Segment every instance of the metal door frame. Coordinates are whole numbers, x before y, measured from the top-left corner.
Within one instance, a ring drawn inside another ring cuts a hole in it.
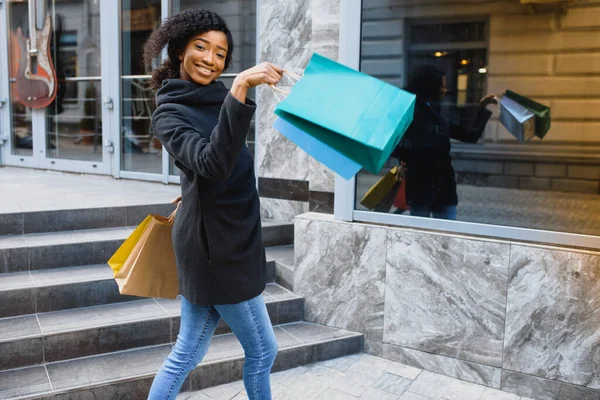
[[[47,126],[46,109],[32,110],[33,155],[29,156],[12,155],[12,105],[10,101],[9,89],[10,85],[9,70],[7,63],[0,63],[0,101],[5,101],[0,109],[0,142],[2,142],[0,164],[5,165],[45,169],[79,173],[101,174],[110,175],[112,170],[111,166],[113,157],[111,151],[110,140],[114,128],[112,123],[113,113],[110,104],[103,104],[101,118],[103,122],[102,131],[102,161],[85,161],[53,158],[49,158],[46,145],[47,135]],[[111,17],[107,12],[110,2],[100,2],[101,44],[101,73],[100,80],[103,102],[111,97],[112,89],[108,86],[112,54],[115,50],[110,45]],[[7,1],[0,1],[0,20],[7,29],[0,29],[0,59],[9,60],[8,38],[8,18]],[[89,79],[76,77],[71,79],[75,81]]]

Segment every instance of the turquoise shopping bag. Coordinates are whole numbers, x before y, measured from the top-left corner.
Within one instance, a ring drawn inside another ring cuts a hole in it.
[[[275,114],[284,120],[359,164],[371,173],[377,174],[383,166],[411,123],[414,113],[415,95],[409,93],[375,78],[347,67],[315,53],[312,57],[301,79],[296,83],[288,97],[276,107]]]
[[[355,176],[361,170],[361,165],[357,163],[294,126],[278,117],[272,126],[283,135],[318,161],[339,175],[348,180]]]

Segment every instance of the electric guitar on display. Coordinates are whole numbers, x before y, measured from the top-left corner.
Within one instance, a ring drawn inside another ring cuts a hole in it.
[[[21,27],[17,28],[16,37],[19,47],[19,67],[16,75],[15,90],[19,102],[25,106],[37,109],[49,106],[55,98],[57,93],[57,78],[55,69],[51,58],[50,45],[52,30],[52,20],[49,15],[45,16],[43,29],[38,30],[36,24],[36,0],[29,0],[29,38],[25,38]]]

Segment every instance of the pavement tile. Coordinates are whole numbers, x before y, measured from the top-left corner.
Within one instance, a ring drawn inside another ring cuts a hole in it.
[[[408,391],[436,399],[448,394],[448,389],[452,383],[452,378],[443,375],[437,374],[427,371],[423,371],[411,385],[409,386]]]
[[[369,388],[368,383],[370,381],[367,377],[359,380],[353,376],[343,376],[338,378],[337,378],[330,383],[330,387],[337,390],[354,396],[359,397]]]
[[[400,398],[398,395],[384,391],[371,387],[364,392],[359,398],[359,400],[399,400]]]
[[[344,376],[342,372],[329,368],[318,365],[316,365],[309,370],[306,375],[313,377],[328,384],[332,383],[334,380]]]
[[[385,372],[372,386],[377,389],[378,389],[398,395],[402,395],[413,382],[409,379],[405,378],[389,373]]]
[[[176,398],[176,400],[213,400],[213,399],[201,392],[186,392],[179,394]]]
[[[350,367],[346,372],[345,370],[346,375],[353,377],[358,380],[362,380],[377,381],[384,373],[386,369],[382,366],[371,366],[359,363],[356,363]]]
[[[329,368],[344,372],[346,371],[360,360],[362,356],[361,354],[356,354],[348,356],[337,358],[320,363],[320,365]]]
[[[230,400],[234,398],[241,393],[245,394],[243,381],[237,381],[232,383],[221,385],[210,388],[205,389],[200,392],[208,396],[212,399],[219,400]]]
[[[496,389],[490,388],[486,388],[483,393],[481,400],[521,400],[521,397],[515,394],[511,393],[504,392]]]
[[[272,400],[445,400],[534,400],[487,387],[404,365],[368,355],[358,354],[278,372],[271,375]],[[241,381],[191,393],[181,393],[176,400],[249,400]]]
[[[329,388],[322,394],[318,398],[318,400],[355,400],[358,398],[357,397]]]
[[[271,375],[271,381],[285,386],[289,386],[295,382],[298,378],[306,373],[310,369],[306,366],[301,366],[295,368],[275,373]]]
[[[367,354],[362,354],[357,364],[374,368],[386,369],[388,367],[394,364],[394,362],[383,358],[377,357]]]
[[[443,395],[444,399],[449,400],[480,400],[486,388],[485,386],[479,385],[472,383],[467,382],[452,378],[450,378],[452,382],[447,389],[447,393]]]
[[[313,377],[303,374],[294,381],[289,387],[291,390],[290,394],[298,394],[302,396],[297,399],[313,400],[317,399],[320,395],[328,389],[328,385],[325,383]],[[294,400],[297,398],[293,396]]]
[[[421,369],[412,367],[397,363],[393,363],[387,367],[386,366],[385,372],[386,372],[399,376],[412,380],[415,380],[423,370]]]
[[[432,398],[418,394],[406,391],[402,396],[400,396],[398,400],[434,400]]]

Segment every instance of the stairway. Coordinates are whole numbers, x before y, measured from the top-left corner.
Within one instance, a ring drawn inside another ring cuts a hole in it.
[[[145,299],[120,295],[106,261],[139,222],[149,213],[168,215],[173,206],[169,204],[0,214],[0,341],[0,399],[145,399],[154,375],[176,339],[179,326],[179,300]],[[281,269],[289,263],[290,245],[293,241],[293,224],[274,221],[263,221],[263,235],[267,246],[270,282],[263,293],[280,348],[273,372],[362,351],[362,335],[303,321],[303,299],[275,282],[277,278],[289,288],[289,271]],[[205,359],[188,377],[182,390],[198,390],[242,379],[243,350],[227,326],[221,322]]]

